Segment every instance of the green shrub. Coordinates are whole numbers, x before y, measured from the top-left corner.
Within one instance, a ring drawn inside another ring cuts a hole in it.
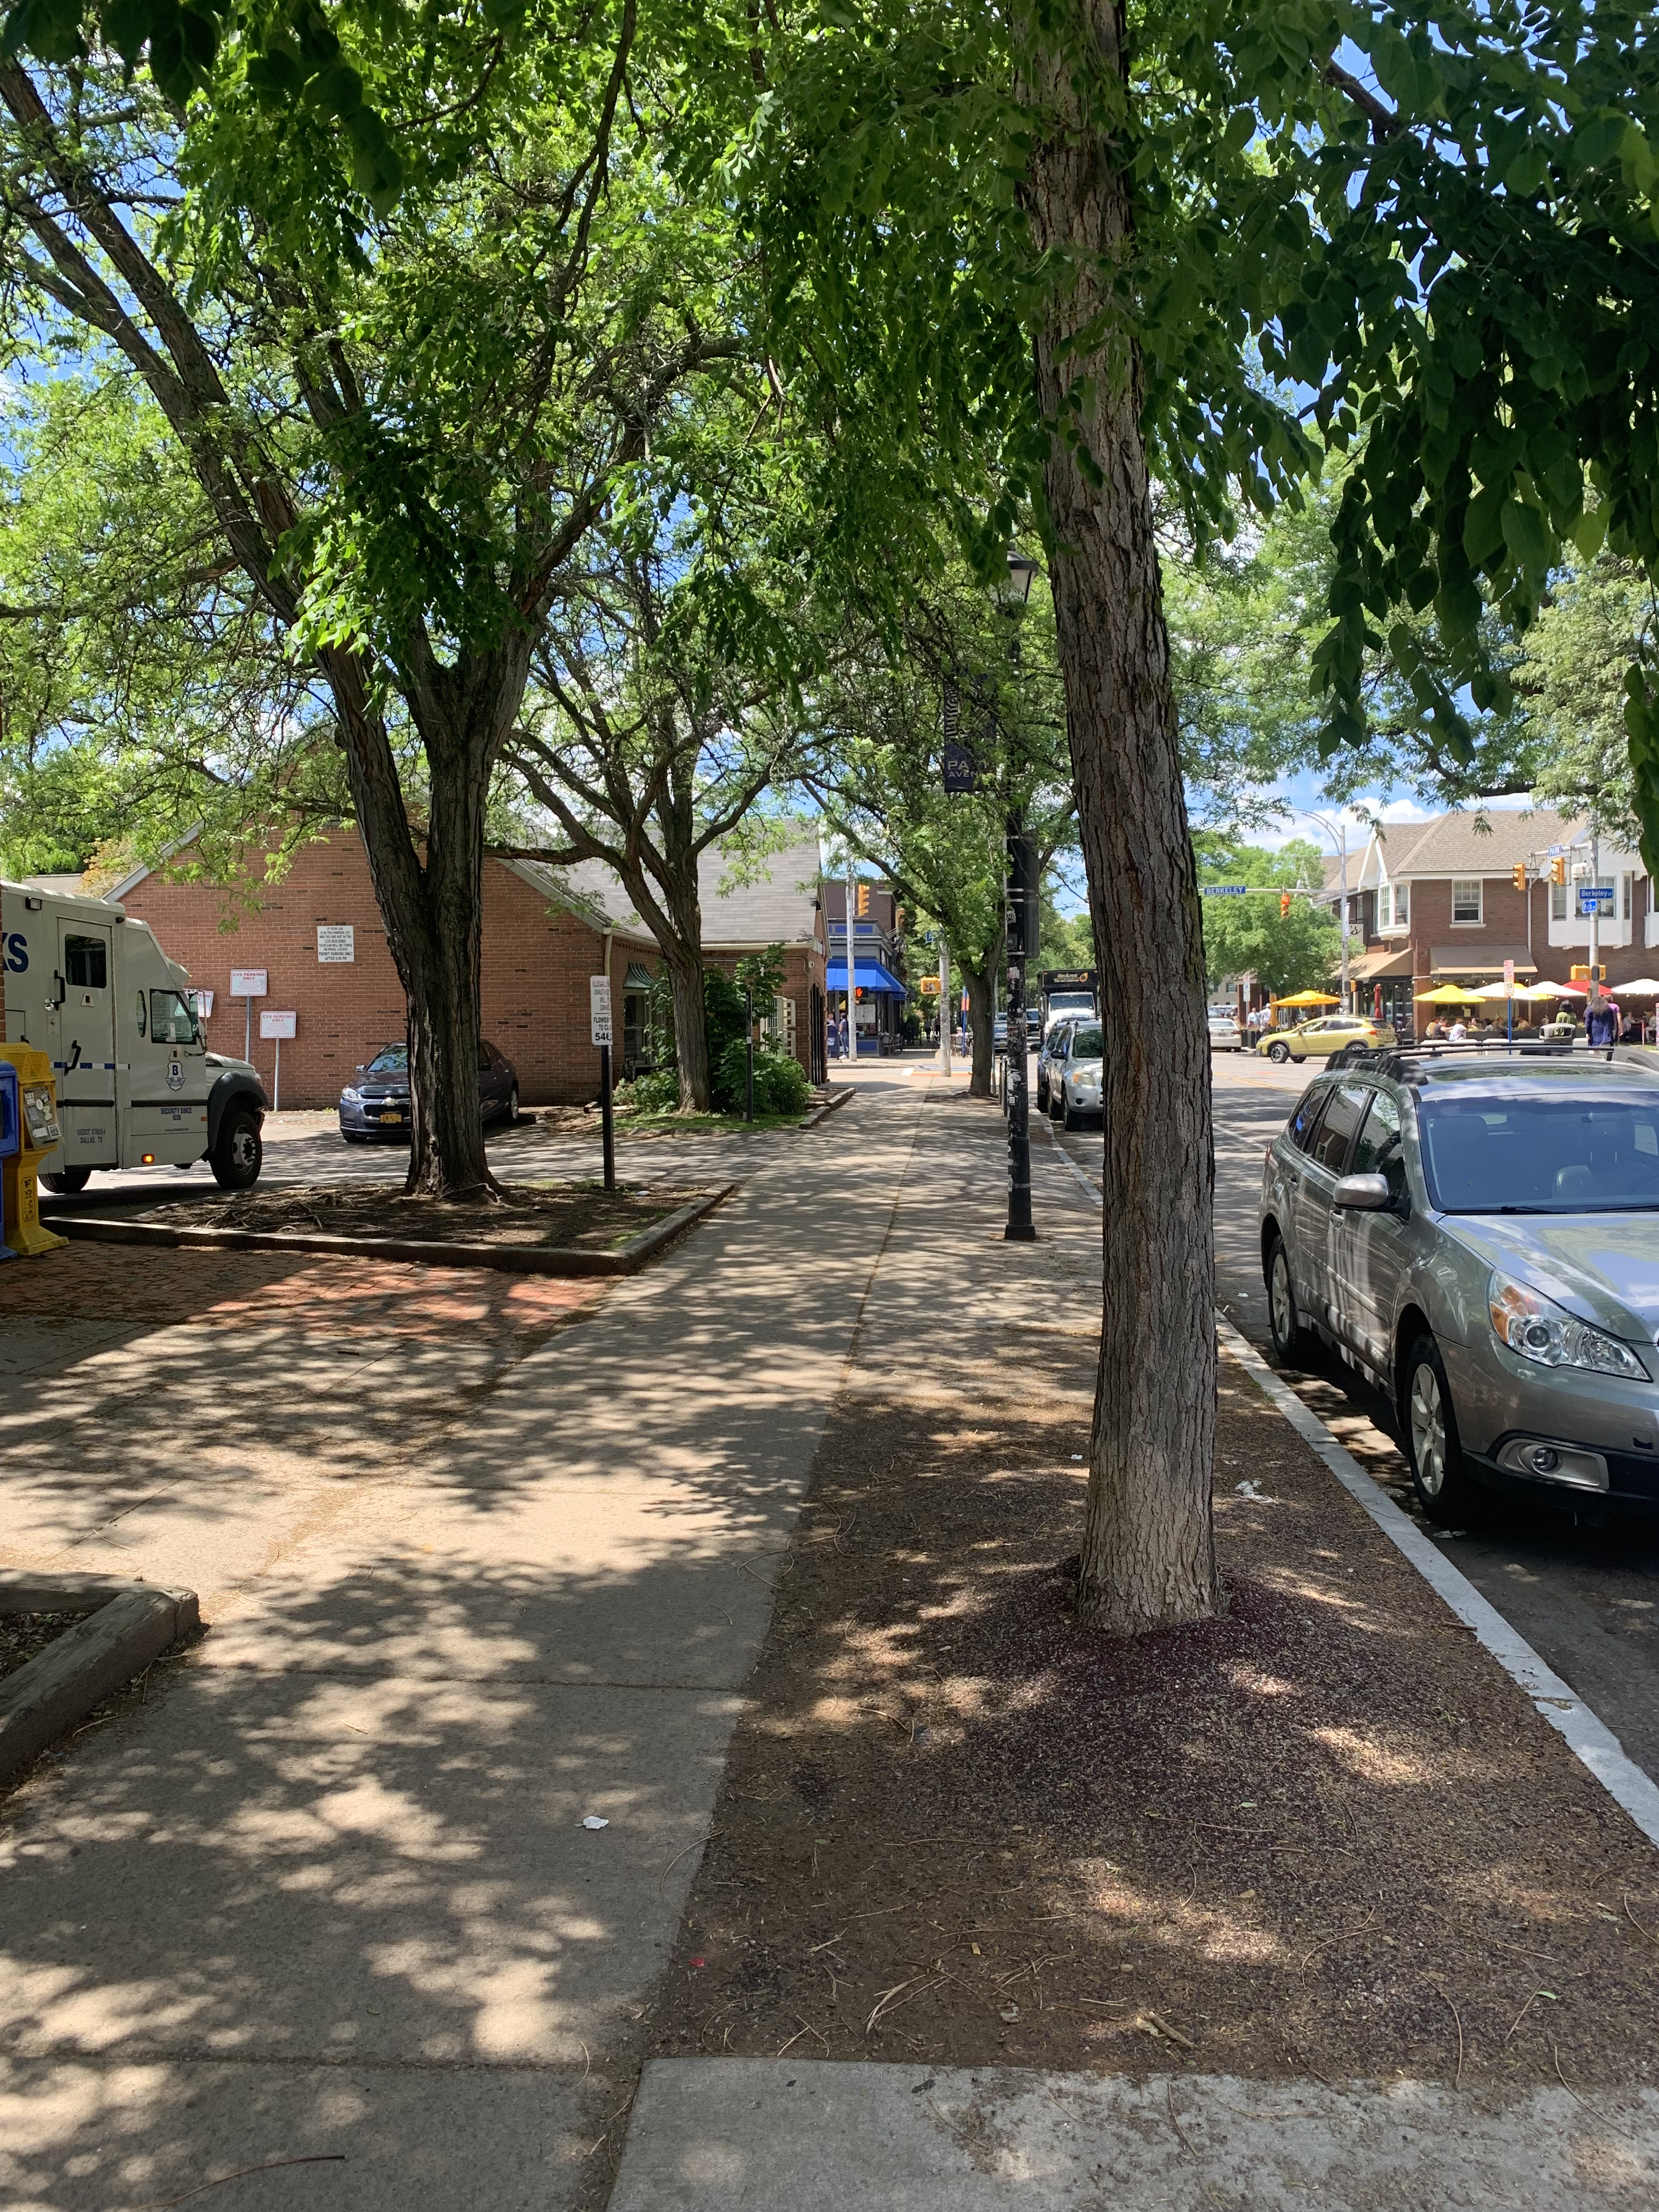
[[[805,1111],[811,1091],[804,1071],[793,1057],[757,1048],[754,1064],[755,1109],[757,1115],[793,1115]],[[740,1116],[745,1109],[746,1068],[744,1044],[741,1036],[726,1045],[715,1067],[712,1089],[716,1111]]]
[[[677,1071],[672,1066],[644,1073],[618,1090],[618,1102],[633,1109],[647,1115],[674,1111],[679,1103],[679,1084]]]

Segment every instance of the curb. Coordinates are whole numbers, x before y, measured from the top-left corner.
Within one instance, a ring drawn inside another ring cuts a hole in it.
[[[1535,1709],[1651,1843],[1659,1847],[1659,1785],[1628,1757],[1616,1736],[1366,1473],[1237,1330],[1218,1314],[1216,1325],[1220,1343],[1315,1452],[1358,1504],[1530,1700]]]
[[[0,1614],[44,1612],[82,1613],[87,1616],[0,1684],[0,1778],[15,1772],[167,1649],[200,1626],[197,1594],[98,1575],[58,1577],[25,1572],[0,1572]]]
[[[309,1254],[570,1278],[623,1277],[636,1273],[668,1245],[736,1191],[739,1186],[731,1182],[689,1203],[617,1250],[603,1252],[572,1248],[498,1247],[440,1241],[346,1237],[310,1232],[222,1229],[54,1215],[53,1229],[70,1239],[162,1248]]]
[[[848,1103],[854,1095],[854,1087],[849,1085],[837,1085],[827,1098],[804,1118],[799,1126],[800,1133],[811,1129]]]

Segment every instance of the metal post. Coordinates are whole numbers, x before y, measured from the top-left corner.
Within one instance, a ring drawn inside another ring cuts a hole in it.
[[[846,1007],[848,1034],[848,1056],[855,1065],[858,1048],[856,1021],[855,943],[855,882],[849,853],[846,882],[846,927],[847,937],[846,957]]]
[[[246,998],[245,1002],[245,1061],[251,1063],[251,998]]]
[[[1023,822],[1017,813],[1009,819],[1007,842],[1008,982],[1007,1036],[1010,1086],[1008,1120],[1009,1140],[1009,1188],[1005,1241],[1035,1241],[1036,1234],[1032,1218],[1029,1125],[1029,1042],[1026,1015],[1027,902],[1030,891]]]
[[[952,1029],[950,966],[947,945],[941,932],[939,962],[940,1066],[942,1073],[948,1079],[951,1073],[951,1036]]]
[[[273,1096],[273,1111],[280,1111],[280,1055],[281,1038],[278,1035],[274,1040],[275,1059]]]
[[[616,1188],[611,1050],[608,1043],[600,1045],[600,1063],[602,1134],[605,1188],[609,1192]]]
[[[746,1063],[746,1090],[745,1121],[751,1124],[754,1120],[754,1056],[752,990],[745,986],[744,994],[746,1016],[745,1036]]]
[[[1593,986],[1599,985],[1599,920],[1600,916],[1599,833],[1593,833],[1590,843],[1590,884],[1594,894],[1589,924],[1589,982]]]
[[[1340,814],[1337,822],[1340,860],[1341,917],[1341,936],[1340,939],[1341,967],[1340,987],[1342,1004],[1345,1013],[1350,1012],[1349,946],[1350,921],[1346,862],[1346,824]]]

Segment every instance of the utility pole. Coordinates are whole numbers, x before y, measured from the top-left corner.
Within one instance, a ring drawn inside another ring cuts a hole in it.
[[[855,1064],[857,1053],[855,978],[855,883],[850,845],[847,860],[846,892],[846,1011],[848,1027],[848,1053],[849,1060]]]
[[[1344,1012],[1349,1011],[1350,973],[1349,952],[1350,923],[1345,821],[1340,813],[1336,818],[1310,812],[1306,818],[1316,823],[1334,837],[1339,845],[1340,899],[1340,995]]]
[[[1008,998],[1006,1024],[1007,1061],[1010,1079],[1008,1118],[1009,1190],[1005,1241],[1035,1241],[1036,1234],[1032,1216],[1029,1128],[1029,1041],[1026,1010],[1026,959],[1033,938],[1036,868],[1034,842],[1024,834],[1023,817],[1018,811],[1009,817],[1007,833],[1007,890]]]
[[[941,930],[939,954],[939,992],[940,1067],[943,1074],[949,1079],[952,1071],[951,1037],[951,981],[948,945]]]

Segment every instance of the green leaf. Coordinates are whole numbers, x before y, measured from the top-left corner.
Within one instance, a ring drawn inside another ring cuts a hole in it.
[[[101,27],[106,42],[118,52],[129,69],[137,62],[149,35],[151,9],[149,0],[109,0],[102,13]]]
[[[355,116],[363,105],[363,84],[360,74],[346,62],[336,61],[307,87],[307,99],[324,112],[344,120]]]
[[[1505,544],[1502,516],[1506,488],[1499,483],[1482,491],[1469,505],[1462,539],[1462,550],[1471,568],[1477,571],[1486,566]]]
[[[1528,199],[1537,195],[1549,172],[1548,150],[1540,139],[1534,137],[1510,163],[1504,173],[1503,182],[1507,191]]]
[[[1594,560],[1607,536],[1607,512],[1605,502],[1584,512],[1572,527],[1571,534],[1575,547],[1587,562]]]
[[[1547,572],[1555,551],[1553,536],[1540,511],[1529,503],[1512,499],[1506,501],[1502,509],[1501,525],[1504,541],[1518,566],[1537,575]]]

